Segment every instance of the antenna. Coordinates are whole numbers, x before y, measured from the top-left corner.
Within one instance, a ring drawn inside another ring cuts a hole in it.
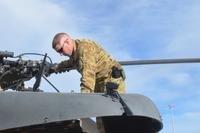
[[[168,109],[170,110],[170,121],[172,129],[172,133],[176,133],[174,131],[174,124],[173,117],[173,113],[175,106],[173,105],[168,105]]]

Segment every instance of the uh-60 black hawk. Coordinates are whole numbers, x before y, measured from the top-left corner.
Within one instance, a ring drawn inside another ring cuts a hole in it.
[[[5,133],[52,133],[56,132],[63,133],[99,133],[95,122],[89,118],[101,117],[103,121],[105,130],[106,133],[156,133],[160,131],[163,126],[160,114],[153,102],[148,98],[139,94],[118,94],[115,87],[107,87],[107,93],[101,93],[86,94],[76,93],[62,93],[45,77],[51,74],[50,68],[54,65],[46,53],[45,55],[33,53],[25,53],[14,57],[14,52],[0,51],[0,85],[2,90],[0,93],[0,132]],[[178,63],[187,63],[200,62],[200,59],[196,58],[190,59],[175,59],[153,60],[127,61],[121,61],[121,65],[134,65],[155,64]],[[40,87],[41,78],[44,78],[47,82],[51,84],[54,89],[56,89],[57,93],[44,92]],[[24,60],[22,57],[29,54],[40,55],[44,56],[43,60]],[[35,77],[35,80],[33,87],[25,87],[24,81],[25,82]],[[11,89],[15,91],[4,91]],[[62,71],[71,70],[68,68]]]

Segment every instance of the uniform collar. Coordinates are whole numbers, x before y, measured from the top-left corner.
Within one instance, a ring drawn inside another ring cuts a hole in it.
[[[78,44],[77,40],[73,40],[73,49],[72,56],[70,58],[74,60],[76,60],[77,56],[77,52]]]

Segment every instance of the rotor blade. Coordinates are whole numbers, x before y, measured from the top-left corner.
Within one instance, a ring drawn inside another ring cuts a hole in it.
[[[182,63],[200,63],[200,58],[182,58],[178,59],[164,59],[148,60],[143,60],[127,61],[120,61],[118,62],[122,65],[145,65],[160,64],[167,64]]]

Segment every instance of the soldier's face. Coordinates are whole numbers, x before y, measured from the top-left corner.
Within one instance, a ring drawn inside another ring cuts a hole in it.
[[[70,38],[66,36],[62,36],[58,41],[57,45],[55,46],[55,50],[59,53],[65,55],[69,57],[72,55],[73,49],[73,44],[71,38]]]

